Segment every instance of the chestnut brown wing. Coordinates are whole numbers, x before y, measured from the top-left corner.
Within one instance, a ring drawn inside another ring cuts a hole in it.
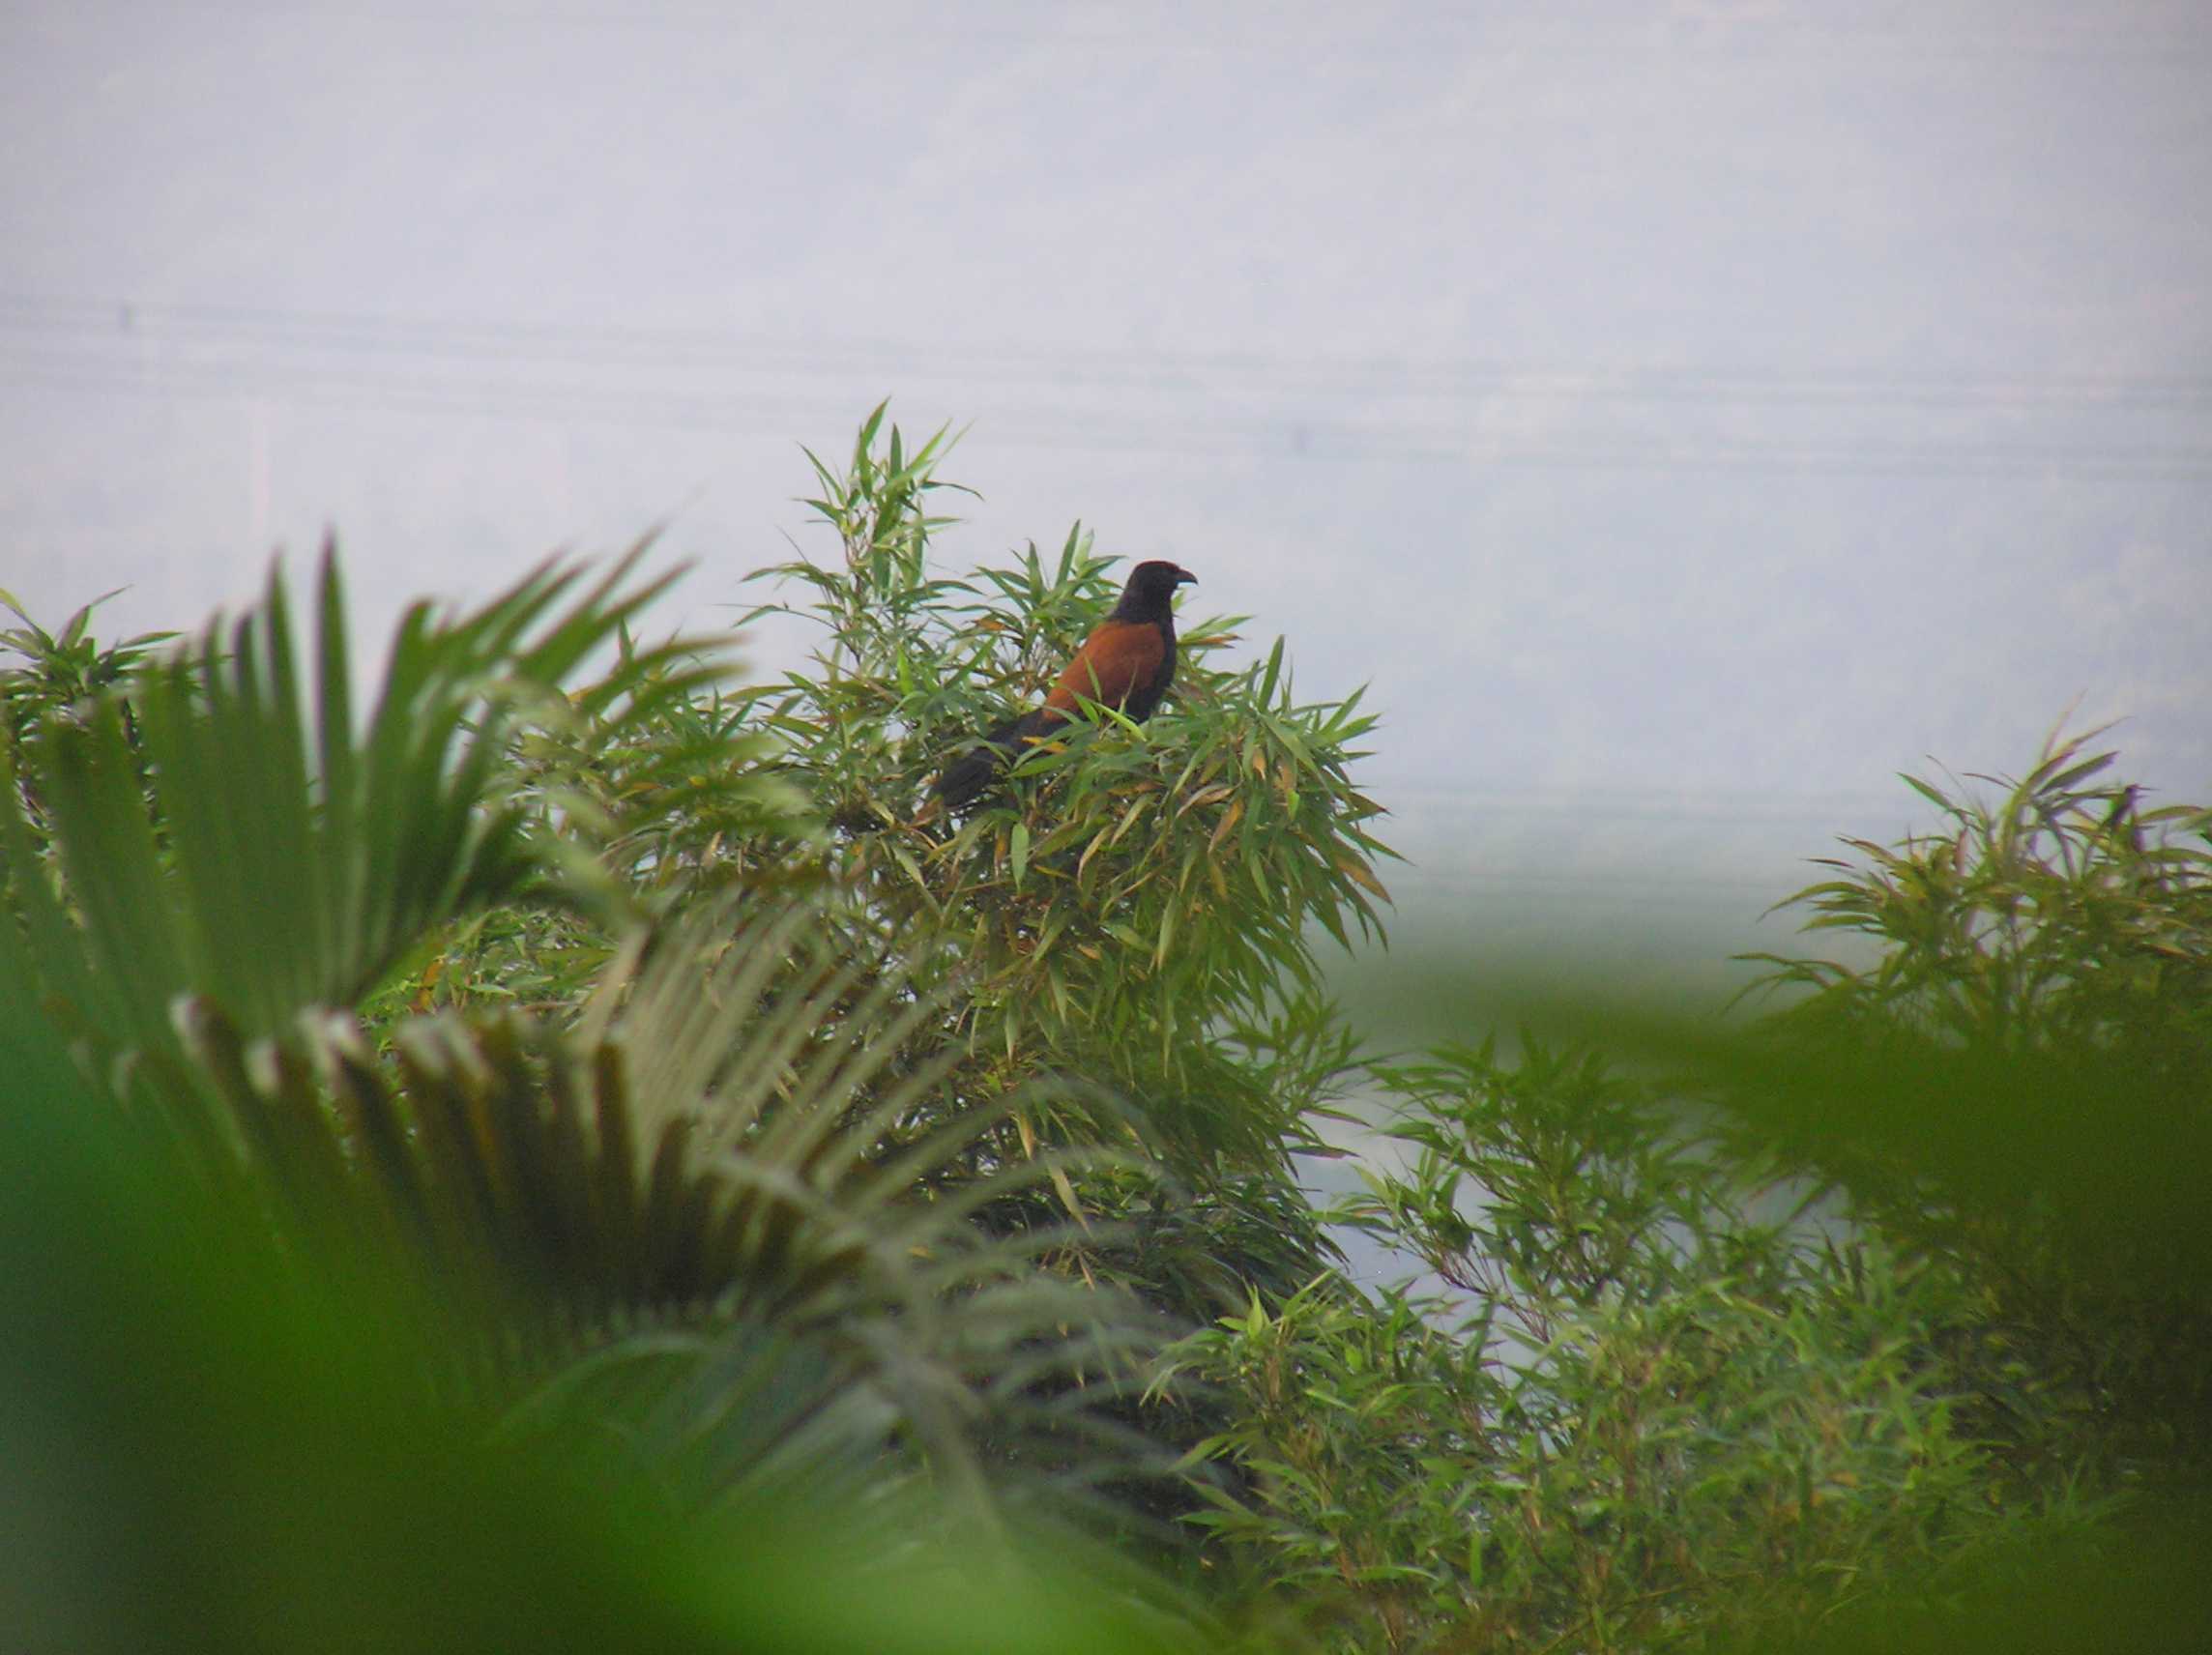
[[[1044,706],[1062,712],[1073,712],[1080,698],[1120,708],[1151,686],[1166,657],[1166,641],[1158,625],[1148,622],[1107,621],[1091,633],[1045,697]]]

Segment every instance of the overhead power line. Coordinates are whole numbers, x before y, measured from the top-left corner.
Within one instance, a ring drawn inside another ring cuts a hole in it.
[[[1415,24],[1378,12],[1371,23],[1342,9],[1300,16],[1277,9],[1247,24],[1189,10],[1014,13],[1006,22],[974,21],[944,8],[850,23],[819,9],[551,3],[459,7],[412,0],[278,5],[269,0],[180,0],[190,11],[285,22],[427,25],[439,31],[563,28],[602,33],[720,37],[831,50],[843,55],[910,57],[928,50],[966,53],[980,47],[1061,47],[1133,57],[1300,55],[1374,62],[1448,56],[1474,61],[1755,62],[1815,58],[1821,62],[1901,62],[1912,65],[2109,61],[2180,67],[2212,49],[2212,33],[2186,23],[2159,27],[2098,16],[2076,26],[1920,28],[1764,15],[1696,17],[1658,12],[1639,27],[1560,20],[1529,25],[1534,11],[1503,16],[1440,13]]]
[[[1154,390],[1291,389],[1415,395],[1501,393],[1633,400],[1844,403],[2022,407],[2060,405],[2212,408],[2212,374],[2106,374],[1524,362],[1225,351],[1078,350],[973,345],[917,350],[910,341],[770,339],[712,329],[527,323],[296,310],[272,307],[0,294],[0,333],[132,343],[227,344],[490,363],[544,363],[816,373],[826,369],[1006,383],[1102,385]]]
[[[160,305],[0,295],[0,386],[164,396],[279,399],[297,404],[475,417],[779,434],[851,413],[850,394],[807,393],[830,377],[927,386],[942,378],[1065,392],[1102,386],[1207,407],[1158,415],[1060,400],[1042,409],[982,393],[997,445],[1262,459],[1566,468],[1666,473],[1714,471],[2183,481],[2212,479],[2212,442],[1896,433],[1902,411],[1924,402],[2090,415],[2119,408],[2186,418],[2212,409],[2212,380],[2186,377],[1910,373],[1848,370],[1649,368],[1616,364],[1573,368],[1358,361],[1316,364],[1281,355],[1153,355],[1152,380],[1116,379],[1107,357],[1086,352],[923,352],[845,342],[818,349],[706,332],[407,319],[237,306]],[[1878,435],[1567,430],[1518,431],[1487,416],[1494,402],[1541,395],[1581,402],[1662,396],[1719,404],[1770,398],[1824,402],[1885,417]],[[1451,394],[1471,407],[1406,420],[1309,415],[1279,406],[1280,396],[1331,373],[1371,399]]]
[[[992,421],[989,439],[998,446],[1337,463],[1446,464],[1669,473],[1741,472],[2177,482],[2212,481],[2212,449],[2159,445],[2091,447],[2064,444],[1690,442],[1581,442],[1554,439],[1506,440],[1471,435],[1456,443],[1439,438],[1433,427],[1382,428],[1294,421],[1187,423],[1109,421],[1015,411]],[[43,360],[0,350],[0,386],[124,394],[254,399],[374,411],[790,435],[797,421],[846,418],[854,407],[848,400],[797,403],[738,396],[707,397],[577,386],[503,387],[334,374],[328,370],[216,369]]]

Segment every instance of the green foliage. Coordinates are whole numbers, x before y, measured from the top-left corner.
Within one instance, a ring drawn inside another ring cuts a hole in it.
[[[1180,1346],[1175,1359],[1244,1400],[1235,1423],[1207,1446],[1246,1480],[1242,1496],[1219,1492],[1202,1522],[1324,1622],[1329,1648],[1404,1650],[1688,1647],[1741,1630],[1788,1642],[1878,1582],[1892,1593],[2002,1535],[2018,1516],[1984,1451],[1960,1429],[1956,1348],[1977,1337],[1980,1309],[1952,1273],[1901,1260],[1878,1240],[1745,1222],[1745,1192],[1644,1092],[1590,1058],[1531,1045],[1521,1064],[1502,1067],[1486,1048],[1378,1071],[1408,1102],[1395,1135],[1415,1152],[1405,1176],[1376,1176],[1345,1214],[1423,1258],[1456,1295],[1422,1299],[1393,1289],[1367,1304],[1323,1282],[1270,1311],[1259,1301]]]
[[[804,1503],[766,1496],[715,1510],[671,1501],[667,1478],[576,1447],[612,1438],[615,1415],[576,1421],[566,1438],[515,1427],[496,1432],[452,1394],[451,1322],[430,1317],[376,1251],[323,1248],[307,1231],[272,1232],[202,1187],[174,1154],[109,1109],[25,989],[17,932],[0,925],[0,1069],[9,1079],[0,1123],[0,1247],[11,1262],[0,1282],[0,1505],[12,1518],[0,1573],[10,1648],[30,1655],[144,1655],[153,1651],[595,1651],[634,1648],[821,1655],[860,1648],[913,1655],[1059,1649],[1123,1655],[1199,1648],[1187,1626],[1131,1590],[1127,1575],[1062,1531],[1039,1545],[921,1501],[901,1502],[888,1536],[866,1528],[867,1509],[815,1488]],[[646,1416],[642,1426],[681,1424],[703,1452],[713,1421],[696,1411]],[[720,1386],[724,1408],[757,1407],[743,1390]]]
[[[1019,564],[956,582],[930,575],[926,562],[943,433],[910,452],[894,427],[878,456],[879,408],[843,475],[815,460],[824,492],[808,503],[841,537],[838,566],[792,563],[765,572],[805,587],[804,604],[770,607],[820,623],[827,635],[810,671],[751,692],[752,723],[784,743],[779,769],[835,830],[828,847],[793,842],[795,857],[821,857],[845,897],[848,931],[959,983],[958,1031],[974,1057],[969,1083],[986,1092],[1045,1069],[1063,1067],[1122,1088],[1146,1105],[1147,1143],[1190,1171],[1273,1163],[1296,1119],[1250,1079],[1229,1037],[1241,1029],[1255,1038],[1291,1002],[1318,992],[1310,927],[1340,940],[1379,932],[1374,858],[1389,854],[1366,829],[1380,808],[1354,791],[1347,772],[1372,721],[1356,705],[1296,703],[1280,646],[1239,673],[1214,668],[1209,658],[1234,640],[1234,618],[1184,626],[1173,710],[1140,727],[1104,709],[1032,750],[998,796],[958,823],[925,802],[927,780],[967,740],[1038,698],[1111,601],[1118,583],[1078,524],[1051,561],[1032,546]],[[1048,1137],[1081,1142],[1120,1137],[1125,1122],[1070,1103],[1038,1123]]]
[[[1078,1477],[1091,1467],[1074,1446],[1095,1422],[1064,1395],[1078,1376],[1091,1404],[1104,1405],[1157,1339],[1132,1304],[1035,1269],[1037,1255],[1068,1244],[1051,1222],[993,1237],[968,1221],[981,1200],[1005,1201],[1060,1166],[1045,1159],[963,1189],[945,1179],[990,1116],[929,1123],[918,1106],[946,1067],[910,1045],[926,1013],[892,972],[867,985],[809,942],[814,914],[801,908],[741,919],[727,910],[663,931],[650,958],[601,982],[611,1023],[564,1036],[512,1015],[408,1020],[397,1032],[395,1064],[379,1063],[350,1021],[328,1018],[304,1030],[303,1054],[256,1065],[235,1031],[204,1004],[187,1007],[189,1047],[240,1121],[248,1184],[276,1198],[285,1227],[399,1262],[436,1314],[455,1321],[458,1374],[495,1405],[536,1391],[525,1411],[539,1424],[603,1411],[700,1414],[684,1433],[657,1432],[679,1463],[654,1466],[702,1497],[853,1475],[883,1481],[908,1448],[920,1451],[941,1482],[982,1497],[974,1433],[989,1435],[993,1456]]]
[[[379,702],[364,729],[355,727],[340,586],[335,555],[325,552],[318,595],[319,639],[309,682],[301,682],[281,580],[225,634],[212,624],[194,646],[139,667],[131,695],[158,814],[149,820],[121,700],[100,700],[76,717],[46,717],[19,743],[54,840],[68,898],[49,887],[15,785],[0,792],[0,860],[53,990],[110,1049],[174,1054],[168,1002],[189,988],[209,991],[250,1034],[274,1033],[304,1008],[354,1004],[371,990],[427,926],[527,890],[584,905],[616,898],[591,862],[571,855],[505,791],[505,740],[517,705],[543,699],[665,582],[624,592],[635,553],[559,613],[578,572],[542,568],[477,613],[440,621],[421,603],[401,623]],[[632,688],[618,681],[598,687],[602,704]]]
[[[1481,1297],[1508,1320],[1498,1332],[1540,1345],[1551,1343],[1563,1321],[1616,1296],[1651,1303],[1701,1278],[1725,1237],[1753,1252],[1764,1237],[1736,1224],[1741,1195],[1695,1152],[1649,1089],[1615,1077],[1594,1051],[1555,1052],[1525,1035],[1526,1051],[1514,1068],[1500,1068],[1492,1042],[1477,1049],[1440,1047],[1425,1061],[1375,1065],[1375,1077],[1399,1099],[1400,1117],[1387,1135],[1418,1150],[1407,1177],[1368,1178],[1368,1195],[1349,1215],[1413,1244],[1418,1255],[1445,1283]]]
[[[727,656],[691,639],[640,651],[626,624],[616,630],[617,659],[602,677],[571,694],[534,702],[514,730],[501,780],[508,798],[542,842],[579,839],[592,848],[596,876],[623,894],[614,912],[532,891],[435,930],[367,1005],[368,1019],[380,1027],[404,1014],[441,1008],[515,1007],[556,1020],[572,1018],[617,957],[623,922],[638,914],[660,915],[741,889],[767,895],[801,895],[815,882],[786,868],[779,852],[784,840],[812,832],[802,798],[763,768],[771,744],[742,728],[742,704],[726,683]]]
[[[0,706],[6,707],[5,730],[10,744],[18,742],[40,717],[48,713],[68,714],[105,693],[119,688],[157,647],[177,635],[167,631],[141,634],[120,642],[102,645],[89,631],[93,610],[119,593],[109,593],[77,609],[56,634],[39,625],[9,592],[0,588],[0,603],[22,623],[15,628],[0,629],[0,649],[19,656],[19,663],[0,670]]]
[[[132,675],[173,632],[145,633],[114,644],[102,644],[89,630],[92,614],[113,592],[77,609],[57,634],[39,625],[5,590],[0,590],[0,603],[23,624],[0,632],[0,784],[11,788],[23,828],[17,856],[49,854],[45,798],[26,775],[20,756],[23,743],[44,720],[82,724],[102,706],[111,707],[141,790],[151,783],[139,733],[137,711],[128,691]]]
[[[1841,930],[1872,939],[1880,950],[1871,965],[1772,957],[1772,985],[1797,995],[1772,1021],[1773,1048],[1728,1079],[1731,1105],[1761,1133],[1849,1186],[1868,1216],[1962,1264],[1988,1286],[2022,1350],[2044,1372],[2068,1378],[2080,1405],[2108,1421],[2107,1451],[2164,1467],[2212,1455],[2212,1232],[2206,1228],[2203,1168],[2212,1164],[2212,811],[2191,805],[2145,809],[2136,788],[2102,780],[2114,755],[2086,750],[2095,734],[2050,743],[2034,768],[1990,802],[1906,778],[1942,816],[1941,829],[1889,847],[1850,840],[1858,858],[1790,900],[1812,910],[1808,931]]]
[[[2188,804],[2146,809],[2136,787],[2100,780],[2117,755],[2085,751],[2101,731],[2049,743],[2030,772],[2017,781],[1975,777],[2002,790],[1996,801],[1948,793],[1922,778],[1903,778],[1940,816],[1941,828],[1890,846],[1847,839],[1859,860],[1820,858],[1840,876],[1798,891],[1787,903],[1812,910],[1806,932],[1839,930],[1872,938],[1881,949],[1871,967],[1856,969],[1834,961],[1760,956],[1778,968],[1769,984],[1813,991],[1790,1012],[1793,1021],[1903,1028],[1976,1049],[2064,1051],[2139,1037],[2146,1026],[2212,1042],[2212,810]]]
[[[163,657],[160,633],[102,647],[88,620],[7,631],[0,814],[0,1232],[20,1267],[0,1274],[0,1504],[33,1517],[15,1631],[32,1647],[360,1647],[1186,1648],[1233,1640],[1172,1579],[1208,1596],[1249,1649],[1951,1648],[2062,1625],[2109,1574],[2142,1585],[2104,1618],[2146,1648],[2180,1625],[2201,1524],[2212,1265],[2199,1184],[2212,1156],[2212,816],[2146,808],[2072,741],[1991,804],[1915,781],[1943,831],[1857,854],[1800,898],[1872,961],[1770,960],[1787,1005],[1752,1034],[1570,988],[1549,1010],[1605,1034],[1589,1049],[1527,1037],[1516,1062],[1464,1042],[1463,1005],[1425,1056],[1369,1066],[1320,986],[1319,942],[1378,935],[1376,807],[1350,781],[1369,714],[1294,698],[1281,643],[1239,671],[1218,665],[1236,618],[1189,624],[1175,696],[1146,726],[1087,709],[966,816],[947,818],[926,788],[946,757],[1040,694],[1118,585],[1085,533],[957,581],[931,573],[946,432],[912,448],[876,409],[841,470],[811,456],[838,557],[776,569],[824,639],[807,671],[742,689],[698,644],[636,645],[638,548],[597,583],[550,566],[473,613],[409,612],[367,718],[356,718],[335,557],[320,570],[315,648],[295,653],[284,591]],[[1317,1116],[1362,1090],[1395,1100],[1402,1166],[1328,1215],[1428,1265],[1434,1292],[1355,1290],[1290,1170]],[[1624,1079],[1599,1053],[1666,1059],[1665,1081]],[[1403,999],[1439,1006],[1450,985],[1430,972]],[[1546,1010],[1520,975],[1483,989]]]
[[[435,1388],[478,1423],[588,1475],[703,1509],[804,1503],[993,1525],[1033,1488],[1033,1531],[1059,1525],[1107,1455],[1117,1472],[1142,1468],[1148,1451],[1104,1414],[1156,1340],[1134,1302],[1036,1263],[1068,1244],[1050,1223],[996,1234],[973,1217],[1069,1170],[1053,1154],[1001,1166],[972,1151],[1026,1100],[1018,1089],[975,1107],[941,1098],[947,1066],[921,1038],[944,1014],[891,959],[834,951],[819,906],[747,886],[735,907],[711,897],[725,869],[693,828],[700,803],[781,825],[778,796],[747,771],[683,788],[681,759],[619,746],[686,717],[713,694],[682,646],[631,650],[621,632],[650,590],[624,590],[632,559],[559,610],[575,574],[544,569],[480,612],[441,622],[420,606],[403,620],[373,716],[356,732],[335,558],[324,560],[320,641],[306,688],[297,677],[281,583],[252,612],[129,682],[154,785],[142,792],[114,698],[40,719],[21,744],[27,788],[47,802],[50,859],[11,796],[0,803],[10,917],[0,928],[0,988],[19,1024],[77,1039],[68,1078],[12,1053],[18,1113],[102,1099],[102,1120],[164,1123],[144,1143],[244,1234],[276,1236],[286,1270],[400,1307],[364,1334],[422,1343]],[[473,910],[603,926],[612,947],[564,1030],[472,1002],[463,1017],[413,1015],[376,985]],[[568,731],[610,736],[617,749],[564,778],[541,747]],[[611,674],[564,696],[559,689],[601,642],[623,645]],[[376,1003],[381,1053],[355,1014]]]

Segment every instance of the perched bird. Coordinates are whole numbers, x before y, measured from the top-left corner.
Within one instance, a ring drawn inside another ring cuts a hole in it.
[[[1172,600],[1179,584],[1196,582],[1196,577],[1173,563],[1154,560],[1136,565],[1111,616],[1091,631],[1037,708],[995,729],[943,769],[934,790],[948,806],[961,807],[975,799],[1026,741],[1038,740],[1076,711],[1079,699],[1116,708],[1135,722],[1149,718],[1172,682],[1178,660]]]

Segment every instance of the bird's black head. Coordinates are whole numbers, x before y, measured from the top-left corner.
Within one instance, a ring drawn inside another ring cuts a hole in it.
[[[1181,583],[1196,583],[1197,577],[1172,562],[1161,560],[1150,560],[1139,564],[1131,570],[1117,612],[1126,618],[1150,618],[1168,612],[1175,592]]]

